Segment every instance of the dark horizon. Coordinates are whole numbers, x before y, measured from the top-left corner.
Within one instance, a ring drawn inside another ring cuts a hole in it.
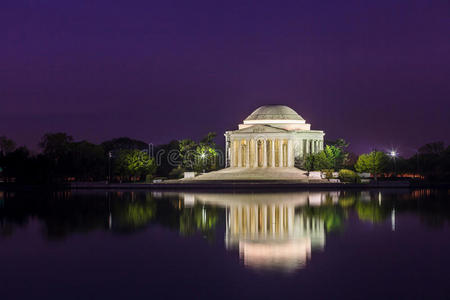
[[[125,136],[156,144],[166,143],[174,139],[192,138],[198,139],[210,131],[216,132],[220,144],[225,130],[232,130],[257,107],[270,103],[291,106],[316,129],[325,130],[327,140],[343,138],[352,144],[350,150],[358,153],[396,148],[402,156],[410,156],[423,144],[435,141],[450,143],[449,33],[449,3],[444,1],[362,2],[358,1],[309,3],[292,1],[277,5],[266,0],[253,4],[237,2],[217,3],[201,1],[195,3],[138,1],[130,3],[99,0],[94,3],[49,1],[44,2],[4,1],[0,4],[0,55],[4,58],[0,74],[0,133],[35,150],[42,135],[48,132],[66,132],[77,140],[86,140],[97,143],[112,138]]]

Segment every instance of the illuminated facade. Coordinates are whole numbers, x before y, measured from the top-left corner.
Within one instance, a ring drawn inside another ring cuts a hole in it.
[[[269,105],[259,107],[238,126],[238,130],[225,132],[226,152],[226,167],[242,167],[246,168],[265,167],[292,167],[305,155],[309,153],[316,153],[323,149],[324,145],[323,143],[324,132],[319,130],[310,130],[311,125],[306,123],[304,119],[292,109],[286,106],[280,105]]]

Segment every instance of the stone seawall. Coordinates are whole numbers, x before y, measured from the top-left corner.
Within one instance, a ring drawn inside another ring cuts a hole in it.
[[[191,182],[185,181],[165,183],[115,183],[111,184],[101,183],[72,183],[68,186],[72,189],[156,189],[176,190],[185,189],[207,189],[211,190],[218,189],[304,189],[361,189],[384,188],[410,188],[410,183],[406,181],[384,182],[365,184],[326,183],[312,183],[298,182],[276,181],[238,181],[234,182],[230,181],[223,181],[221,182],[216,180],[209,182],[205,181],[197,182]]]

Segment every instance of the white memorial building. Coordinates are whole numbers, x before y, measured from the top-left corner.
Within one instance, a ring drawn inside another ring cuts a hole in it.
[[[226,167],[256,168],[261,167],[294,167],[299,160],[305,155],[309,153],[316,153],[324,149],[324,132],[320,130],[311,130],[311,124],[309,124],[296,112],[288,106],[280,105],[266,105],[258,108],[243,121],[243,124],[239,124],[238,130],[225,132],[226,158]]]

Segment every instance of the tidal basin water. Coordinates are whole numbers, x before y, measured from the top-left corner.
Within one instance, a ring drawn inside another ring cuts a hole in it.
[[[291,298],[316,299],[448,299],[450,295],[450,190],[408,190],[261,192],[197,192],[97,191],[88,190],[56,192],[0,192],[0,299],[287,299]]]

